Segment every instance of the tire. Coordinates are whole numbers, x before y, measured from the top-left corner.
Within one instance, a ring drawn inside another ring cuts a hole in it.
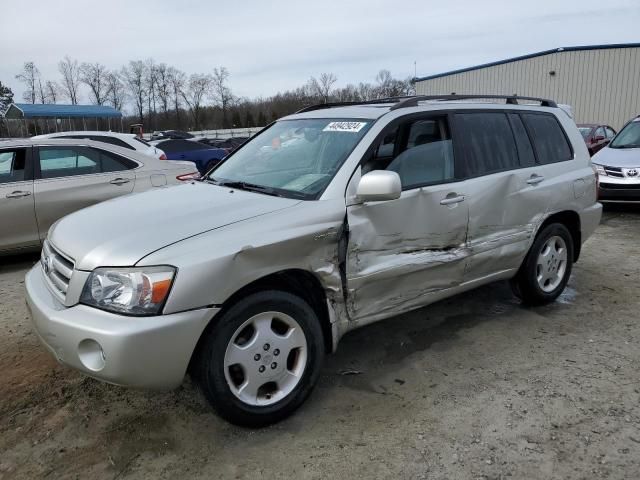
[[[233,424],[250,427],[261,427],[278,422],[292,414],[304,401],[311,392],[319,376],[325,354],[323,334],[317,315],[309,305],[299,297],[283,291],[271,290],[251,294],[232,306],[205,332],[195,364],[197,380],[205,396],[219,415]]]
[[[563,224],[555,223],[543,228],[536,237],[517,275],[512,281],[512,286],[515,294],[527,305],[543,305],[554,301],[564,290],[571,274],[573,261],[573,240],[570,232]]]

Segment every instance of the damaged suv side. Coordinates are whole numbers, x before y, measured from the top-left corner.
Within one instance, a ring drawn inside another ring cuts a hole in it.
[[[358,104],[324,105],[309,108],[275,122],[236,151],[200,181],[114,200],[69,215],[51,227],[40,262],[27,274],[26,289],[34,326],[44,344],[60,361],[95,378],[119,385],[155,388],[177,387],[189,370],[219,414],[233,423],[255,426],[276,422],[293,412],[309,394],[318,377],[325,354],[334,351],[341,336],[352,329],[417,308],[486,283],[509,279],[523,301],[534,305],[553,301],[563,291],[582,245],[599,223],[602,208],[596,201],[595,176],[586,147],[573,121],[551,101],[519,105],[514,96],[505,104],[426,97],[411,97]]]

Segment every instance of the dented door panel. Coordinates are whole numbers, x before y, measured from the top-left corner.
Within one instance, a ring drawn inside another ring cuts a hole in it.
[[[468,207],[465,201],[448,205],[440,204],[447,196],[460,190],[463,182],[418,188],[403,192],[398,200],[383,202],[374,202],[349,206],[347,212],[349,239],[346,255],[347,297],[347,308],[352,319],[367,317],[371,320],[397,314],[428,303],[428,293],[454,287],[460,284],[463,277],[465,261],[469,253],[466,243],[468,215]]]
[[[489,175],[472,179],[467,182],[467,195],[470,213],[468,236],[468,244],[471,254],[468,260],[464,280],[470,281],[503,271],[519,268],[531,242],[532,236],[544,218],[549,204],[549,192],[542,184],[530,185],[526,181],[531,175],[540,174],[541,167],[533,167]]]

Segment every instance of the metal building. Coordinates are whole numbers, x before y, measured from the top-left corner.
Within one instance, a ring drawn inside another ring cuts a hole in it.
[[[559,48],[416,79],[416,93],[424,95],[441,94],[513,94],[554,99],[558,103],[572,105],[577,123],[605,123],[619,130],[630,118],[640,115],[640,43],[633,43]]]

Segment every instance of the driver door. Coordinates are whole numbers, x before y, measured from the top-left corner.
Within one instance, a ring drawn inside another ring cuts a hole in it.
[[[363,174],[371,169],[396,171],[400,175],[403,192],[398,200],[349,204],[347,208],[349,235],[346,263],[349,314],[354,319],[368,317],[369,321],[390,316],[430,303],[439,292],[458,286],[462,281],[468,252],[466,247],[468,216],[468,207],[463,194],[464,182],[455,179],[453,149],[447,115],[422,114],[407,120],[398,120],[383,131],[361,165]],[[361,177],[354,174],[354,182]]]

